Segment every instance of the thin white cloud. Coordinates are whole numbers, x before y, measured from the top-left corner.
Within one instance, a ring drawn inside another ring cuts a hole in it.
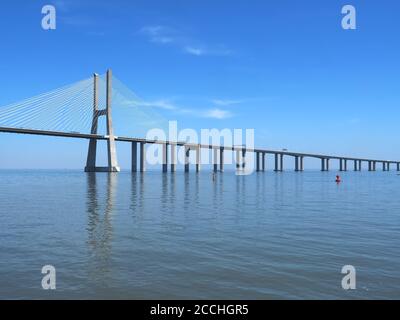
[[[172,29],[163,26],[158,25],[154,26],[149,26],[143,27],[139,32],[147,36],[148,36],[149,40],[154,43],[165,44],[169,44],[174,42],[175,40],[173,33],[174,33]]]
[[[163,109],[168,110],[176,110],[179,108],[166,100],[147,101],[137,100],[124,100],[120,102],[118,102],[118,103],[123,106],[127,107],[131,106],[140,107],[151,107]]]
[[[185,53],[197,56],[211,55],[214,56],[228,56],[232,54],[232,51],[222,48],[215,48],[203,47],[191,46],[187,46],[183,48]]]
[[[168,110],[176,110],[178,109],[176,106],[165,100],[157,100],[159,101],[147,102],[141,102],[140,105],[145,106],[154,107],[163,109]]]
[[[207,53],[202,49],[198,48],[197,48],[190,46],[188,46],[184,48],[184,51],[189,54],[197,56],[201,56]]]
[[[230,118],[234,115],[229,111],[220,109],[216,108],[217,109],[210,109],[203,113],[203,117],[207,118],[220,119],[225,119]]]
[[[218,109],[220,108],[214,108],[206,110],[197,108],[183,108],[179,107],[172,103],[167,100],[157,100],[159,101],[145,102],[141,102],[140,105],[153,107],[171,111],[178,113],[185,114],[196,117],[201,118],[207,118],[216,119],[220,120],[230,118],[234,116],[233,113],[228,110]]]
[[[172,45],[181,49],[184,53],[189,54],[195,56],[203,56],[207,55],[218,56],[224,56],[231,55],[232,51],[227,49],[224,45],[213,46],[209,45],[199,44],[199,41],[196,41],[185,36],[180,32],[172,28],[160,25],[155,25],[151,26],[146,26],[141,29],[138,33],[145,35],[151,43],[155,43],[161,45]]]
[[[125,102],[125,105],[134,105],[140,107],[151,107],[158,108],[170,111],[181,114],[185,114],[191,116],[201,118],[224,119],[230,118],[234,116],[232,112],[218,108],[214,108],[206,110],[205,111],[198,108],[184,108],[176,105],[168,100],[162,99],[161,100],[151,101],[129,101]]]

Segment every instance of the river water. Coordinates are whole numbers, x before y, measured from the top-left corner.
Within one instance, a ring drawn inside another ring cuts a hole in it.
[[[79,171],[0,171],[0,299],[93,299],[97,298],[130,299],[400,299],[400,176],[395,172],[348,172],[342,174],[343,181],[339,186],[334,182],[336,172],[269,172],[237,177],[233,172],[219,173],[213,181],[210,172],[165,174],[158,172],[148,172],[144,175],[125,172],[117,174],[86,174]],[[41,268],[50,264],[56,268],[56,290],[43,290]],[[341,287],[343,265],[353,265],[356,271],[356,290],[346,290]]]

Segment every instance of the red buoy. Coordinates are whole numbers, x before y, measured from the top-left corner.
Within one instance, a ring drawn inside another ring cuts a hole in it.
[[[342,182],[341,181],[341,179],[339,175],[337,175],[336,178],[335,182],[338,183]]]

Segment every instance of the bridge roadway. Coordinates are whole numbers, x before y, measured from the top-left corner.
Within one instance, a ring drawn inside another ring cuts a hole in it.
[[[376,163],[382,163],[384,172],[385,171],[389,170],[389,164],[397,164],[397,171],[400,171],[400,161],[396,161],[379,159],[372,159],[330,155],[322,154],[304,153],[263,149],[253,148],[248,148],[240,146],[223,146],[200,144],[196,144],[181,142],[166,141],[158,140],[151,140],[138,138],[115,136],[115,141],[127,142],[143,144],[155,144],[177,146],[185,146],[186,148],[196,150],[199,148],[206,149],[238,151],[242,151],[243,153],[250,152],[256,153],[257,168],[260,172],[259,155],[267,154],[271,154],[275,155],[275,171],[282,171],[282,162],[283,156],[290,156],[296,158],[296,171],[303,171],[303,157],[322,159],[322,171],[326,171],[329,170],[329,160],[334,159],[339,160],[340,162],[341,171],[347,171],[347,161],[354,161],[354,169],[357,171],[361,170],[361,162],[368,162],[369,166],[369,171],[375,171],[376,167]],[[0,127],[0,132],[9,133],[35,135],[61,137],[69,138],[88,139],[107,140],[108,136],[104,135],[90,134],[75,132],[67,132],[49,131],[33,129],[20,128]],[[278,161],[278,156],[281,156],[280,161]],[[299,165],[298,160],[300,159],[301,164]],[[279,163],[281,167],[279,170]]]

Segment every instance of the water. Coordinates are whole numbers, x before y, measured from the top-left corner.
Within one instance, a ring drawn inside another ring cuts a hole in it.
[[[400,201],[400,177],[394,172],[344,172],[342,185],[335,185],[335,172],[274,173],[270,172],[241,177],[229,172],[220,175],[213,183],[210,172],[171,175],[148,171],[144,176],[127,173],[113,174],[85,174],[79,171],[0,171],[0,298],[14,299],[47,298],[214,299],[360,299],[400,299]],[[54,292],[41,289],[41,267],[49,264],[55,266],[57,271],[57,288]],[[345,291],[341,286],[343,265],[353,265],[357,271],[357,290]]]

